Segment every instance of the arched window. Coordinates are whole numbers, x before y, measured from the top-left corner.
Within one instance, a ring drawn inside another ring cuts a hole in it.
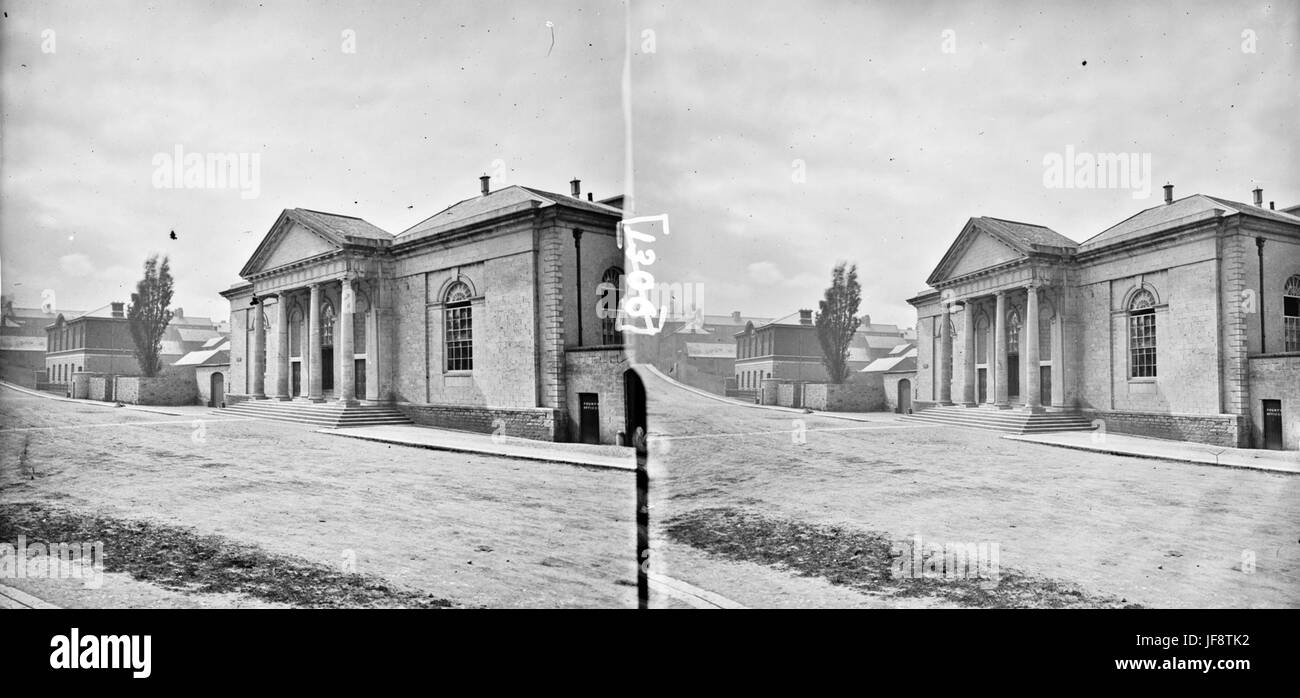
[[[469,371],[473,369],[473,335],[471,298],[472,293],[468,285],[463,282],[457,281],[450,286],[444,298],[445,304],[445,363],[447,371]]]
[[[621,291],[620,281],[623,275],[623,270],[617,266],[608,268],[604,273],[601,282],[601,289],[603,293],[601,301],[601,344],[606,345],[623,344],[622,332],[618,329],[621,299]]]
[[[302,355],[302,328],[303,318],[301,310],[296,307],[291,311],[289,319],[289,344],[291,357],[297,357]]]
[[[1006,338],[1008,355],[1019,355],[1019,345],[1022,323],[1018,310],[1013,309],[1008,313],[1007,324],[1007,336]]]
[[[1300,273],[1287,278],[1283,294],[1283,303],[1285,351],[1290,352],[1300,351]]]
[[[1130,377],[1135,378],[1155,377],[1157,375],[1155,298],[1151,292],[1146,289],[1140,289],[1131,297],[1128,308],[1129,332]]]
[[[334,307],[328,300],[322,302],[322,307],[320,312],[321,334],[321,347],[333,347],[335,322],[336,318]]]

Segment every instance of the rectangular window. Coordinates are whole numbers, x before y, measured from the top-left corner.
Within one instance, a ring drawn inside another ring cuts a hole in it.
[[[1283,296],[1285,351],[1290,352],[1300,352],[1300,297],[1292,296]]]
[[[1134,378],[1156,377],[1157,373],[1156,352],[1156,328],[1154,312],[1148,311],[1131,314],[1129,320],[1130,376]]]
[[[473,369],[472,307],[467,304],[459,306],[447,308],[445,312],[446,324],[446,371],[468,371]]]

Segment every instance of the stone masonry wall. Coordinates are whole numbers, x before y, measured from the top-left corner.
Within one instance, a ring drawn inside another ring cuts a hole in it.
[[[1228,447],[1238,447],[1238,433],[1244,428],[1242,417],[1235,415],[1184,415],[1083,410],[1083,415],[1090,420],[1100,420],[1106,432],[1183,441],[1190,441]]]
[[[504,436],[545,441],[560,441],[557,424],[562,412],[545,408],[519,409],[467,406],[397,403],[395,407],[417,424],[482,433],[498,433]]]

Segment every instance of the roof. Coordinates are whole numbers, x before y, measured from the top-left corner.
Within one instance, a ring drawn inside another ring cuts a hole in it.
[[[916,348],[912,347],[909,351],[900,355],[893,355],[876,359],[859,372],[885,372],[915,370],[917,353]]]
[[[535,206],[541,208],[558,205],[609,215],[622,217],[622,211],[614,207],[569,196],[517,185],[511,185],[489,193],[462,200],[423,220],[397,235],[397,239],[402,242],[413,240],[475,222],[487,214],[505,209],[522,209]]]
[[[705,343],[685,342],[686,355],[691,358],[708,358],[731,359],[736,358],[737,349],[735,343]]]
[[[0,334],[9,337],[23,336],[36,338],[40,338],[41,351],[44,351],[44,345],[46,334],[46,327],[54,323],[58,316],[58,312],[46,312],[38,308],[27,308],[12,306],[7,306],[0,324]],[[71,314],[79,314],[85,311],[68,310],[63,312]]]
[[[900,336],[895,336],[891,337],[887,336],[870,335],[856,334],[855,339],[860,337],[870,349],[891,349],[898,346],[907,344],[907,340]]]
[[[215,347],[193,351],[185,355],[171,365],[176,366],[226,365],[230,363],[230,357],[229,353],[230,345],[228,339]]]
[[[1078,246],[1077,242],[1051,229],[1044,226],[984,216],[973,219],[980,222],[985,229],[995,232],[1020,243],[1024,246],[1055,247],[1073,248]]]
[[[339,242],[349,238],[379,240],[392,240],[394,236],[378,227],[360,218],[300,208],[290,209],[291,217],[318,232],[323,233]]]
[[[184,327],[174,328],[176,333],[181,341],[186,342],[208,342],[215,338],[219,339],[220,335],[210,325],[208,328]]]
[[[1285,223],[1300,224],[1300,217],[1285,212],[1266,209],[1224,199],[1200,194],[1195,194],[1143,210],[1090,238],[1080,245],[1080,250],[1091,250],[1144,236],[1175,225],[1211,217],[1214,211],[1219,210],[1225,215],[1245,214]]]

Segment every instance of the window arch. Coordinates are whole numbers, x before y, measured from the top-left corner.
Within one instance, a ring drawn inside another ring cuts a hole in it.
[[[1128,303],[1129,332],[1130,378],[1156,377],[1157,373],[1156,349],[1157,345],[1155,307],[1156,303],[1154,295],[1146,287],[1134,292]]]
[[[1284,331],[1285,341],[1284,350],[1288,352],[1300,351],[1300,273],[1289,277],[1284,285],[1283,298]]]
[[[621,344],[623,340],[618,321],[620,314],[622,290],[620,283],[624,270],[616,266],[612,266],[603,273],[601,281],[601,288],[603,292],[601,303],[601,343],[605,345]]]
[[[321,347],[333,347],[334,330],[336,317],[334,307],[328,300],[323,300],[320,313],[321,335]]]
[[[1010,355],[1019,355],[1019,344],[1022,325],[1022,321],[1018,310],[1013,308],[1009,311],[1007,319],[1007,353]]]
[[[457,280],[449,286],[444,296],[444,306],[445,326],[444,331],[445,353],[445,366],[447,371],[469,371],[473,369],[473,324],[471,299],[473,294],[467,283]]]

